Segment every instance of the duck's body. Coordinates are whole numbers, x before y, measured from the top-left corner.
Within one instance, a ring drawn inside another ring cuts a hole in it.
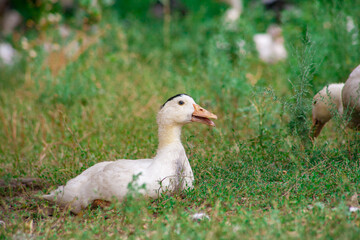
[[[56,202],[61,205],[69,205],[72,212],[77,213],[97,199],[110,201],[114,197],[121,201],[129,191],[129,184],[141,193],[152,198],[157,198],[162,192],[166,191],[171,192],[193,187],[194,176],[184,148],[181,143],[181,126],[192,121],[197,121],[205,123],[209,125],[214,125],[207,117],[216,118],[216,116],[195,104],[194,100],[190,97],[186,95],[178,95],[164,104],[158,115],[159,135],[159,145],[156,156],[151,159],[127,160],[123,159],[114,161],[101,162],[91,167],[73,179],[67,182],[66,186],[61,186],[50,194],[44,196],[44,198]],[[183,102],[182,106],[176,106],[177,102]],[[197,111],[206,114],[201,116]],[[198,117],[198,121],[193,119]]]
[[[314,100],[312,114],[313,122],[312,133],[312,137],[317,137],[320,133],[323,127],[332,117],[335,111],[342,115],[345,114],[349,121],[348,127],[352,129],[359,130],[360,126],[360,64],[353,71],[345,83],[331,84],[325,87],[315,95]]]
[[[156,198],[164,191],[172,191],[176,189],[182,190],[186,188],[193,188],[192,183],[194,179],[193,173],[183,147],[182,150],[174,149],[164,149],[164,152],[157,155],[152,159],[127,160],[123,159],[115,161],[103,162],[97,164],[91,167],[76,177],[67,182],[66,186],[61,186],[49,195],[44,195],[44,199],[53,200],[56,195],[55,201],[61,205],[66,205],[70,202],[72,212],[77,213],[97,199],[110,201],[114,197],[120,201],[124,198],[128,191],[128,186],[130,182],[137,191],[152,198]],[[144,184],[145,189],[139,188]]]
[[[359,130],[360,124],[360,64],[350,75],[347,81],[346,81],[342,91],[342,101],[344,108],[348,113],[350,117],[350,122],[348,126],[353,129],[358,130]]]

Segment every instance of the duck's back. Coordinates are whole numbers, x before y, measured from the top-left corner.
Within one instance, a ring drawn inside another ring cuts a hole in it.
[[[350,75],[346,82],[342,91],[342,103],[343,101],[344,112],[348,113],[351,119],[349,125],[349,127],[356,129],[360,129],[360,64]]]

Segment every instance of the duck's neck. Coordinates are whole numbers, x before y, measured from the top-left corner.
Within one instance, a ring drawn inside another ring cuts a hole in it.
[[[160,125],[158,131],[158,140],[159,138],[158,152],[165,148],[173,146],[178,146],[178,145],[182,146],[181,143],[181,130],[182,126],[180,125]]]
[[[343,114],[342,94],[342,91],[344,84],[331,84],[328,88],[328,90],[330,93],[332,103],[335,104],[337,109],[340,114]]]

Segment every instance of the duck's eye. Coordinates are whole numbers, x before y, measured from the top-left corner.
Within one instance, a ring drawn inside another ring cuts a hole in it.
[[[179,105],[183,105],[184,103],[184,102],[180,100],[178,103]]]

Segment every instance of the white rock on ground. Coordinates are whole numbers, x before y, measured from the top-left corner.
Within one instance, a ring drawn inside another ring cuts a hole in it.
[[[349,210],[351,212],[356,212],[360,210],[360,208],[358,207],[350,207]]]
[[[207,219],[209,220],[211,218],[205,213],[196,213],[192,215],[191,216],[192,220],[198,220],[196,221]]]

